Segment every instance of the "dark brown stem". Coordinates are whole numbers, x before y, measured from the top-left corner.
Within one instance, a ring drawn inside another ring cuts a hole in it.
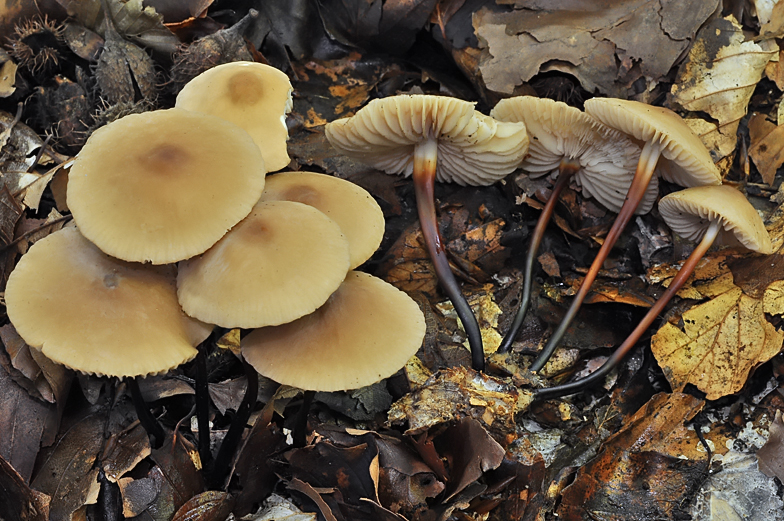
[[[546,389],[538,389],[533,392],[537,398],[551,398],[576,393],[599,382],[611,371],[615,368],[634,346],[671,299],[682,287],[691,275],[699,262],[713,243],[721,227],[721,221],[715,221],[711,225],[703,238],[675,276],[667,289],[649,310],[641,321],[627,338],[605,362],[600,368],[581,380]]]
[[[126,378],[125,381],[128,388],[137,413],[138,419],[147,432],[150,439],[151,448],[155,449],[159,448],[163,443],[165,434],[163,429],[159,422],[153,416],[143,398],[139,388],[137,378]]]
[[[415,154],[413,177],[419,218],[425,244],[432,262],[441,287],[454,306],[456,312],[462,323],[468,339],[472,358],[472,367],[478,371],[484,371],[484,354],[481,334],[477,320],[466,300],[450,268],[444,245],[439,232],[435,206],[434,187],[436,167],[436,142],[426,142],[425,146],[432,145],[431,149],[418,156],[420,146]]]
[[[293,448],[301,448],[305,446],[308,432],[307,422],[310,409],[316,393],[315,391],[306,390],[303,394],[303,401],[298,412],[296,417],[292,435],[293,437]]]
[[[580,165],[576,161],[563,159],[560,166],[558,179],[546,204],[542,211],[533,233],[527,254],[524,275],[524,283],[520,298],[519,306],[513,322],[507,334],[498,349],[498,353],[504,353],[509,351],[522,325],[529,308],[532,290],[533,268],[536,257],[547,226],[551,218],[560,195],[563,190],[568,184],[571,177],[579,171]]]
[[[584,279],[567,312],[556,330],[537,359],[533,363],[530,370],[535,371],[542,369],[554,352],[577,314],[603,264],[617,240],[634,214],[637,207],[645,194],[660,154],[660,147],[649,142],[643,148],[635,175],[627,194],[625,201],[605,239],[598,253]]]

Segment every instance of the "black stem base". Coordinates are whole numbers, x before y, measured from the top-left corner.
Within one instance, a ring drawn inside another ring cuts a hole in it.
[[[125,380],[129,390],[140,422],[147,432],[150,439],[151,448],[156,449],[161,447],[163,443],[165,435],[164,429],[151,413],[148,406],[143,399],[136,378],[129,378]]]

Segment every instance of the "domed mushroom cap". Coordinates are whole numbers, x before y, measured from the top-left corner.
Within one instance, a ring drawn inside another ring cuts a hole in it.
[[[332,176],[309,172],[282,172],[269,177],[260,201],[277,201],[281,200],[299,202],[316,208],[338,224],[349,243],[350,269],[354,269],[369,259],[379,246],[383,238],[385,223],[383,213],[379,205],[368,192],[354,183]]]
[[[581,166],[574,179],[588,197],[592,197],[614,212],[618,212],[622,206],[634,175],[641,150],[639,146],[621,132],[607,127],[583,112],[562,102],[530,96],[522,96],[500,100],[490,115],[502,121],[522,121],[526,126],[530,141],[528,155],[520,166],[533,177],[557,172],[561,161],[565,159],[577,161]],[[658,195],[658,180],[654,178],[646,190],[645,196],[635,213],[642,214],[650,211]]]
[[[313,313],[283,326],[256,329],[241,341],[243,357],[260,373],[280,383],[307,390],[330,391],[353,389],[369,385],[393,374],[402,367],[421,345],[425,334],[424,318],[417,304],[403,292],[376,277],[360,272],[350,272],[341,286],[322,307]]]
[[[760,216],[742,193],[728,185],[695,187],[668,194],[659,201],[659,211],[669,227],[681,236],[692,241],[699,241],[707,230],[711,222],[721,220],[723,228],[716,240],[716,244],[734,245],[738,243],[751,250],[765,254],[774,253],[770,237]]]
[[[388,173],[410,176],[413,172],[414,146],[432,138],[438,141],[438,156],[436,179],[442,182],[453,182],[463,185],[490,185],[513,171],[520,163],[528,148],[528,139],[524,124],[499,122],[474,110],[474,103],[447,97],[428,95],[399,95],[372,101],[352,117],[334,121],[326,125],[325,133],[331,144],[341,152]]]
[[[698,136],[684,123],[682,118],[671,110],[634,101],[609,98],[593,98],[585,102],[586,113],[608,126],[632,136],[642,142],[654,141],[660,143],[662,147],[661,155],[668,161],[660,161],[659,173],[665,180],[687,187],[706,185],[721,185],[721,176],[710,155]]]
[[[167,371],[193,358],[198,353],[194,347],[208,336],[212,327],[185,316],[177,300],[173,266],[154,266],[123,262],[108,256],[83,237],[76,228],[70,227],[54,233],[34,244],[21,259],[9,278],[5,294],[8,315],[20,335],[30,346],[40,349],[48,358],[80,372],[121,377],[143,376]]]
[[[187,83],[177,96],[175,107],[210,114],[228,120],[246,130],[260,148],[268,171],[275,171],[287,166],[290,161],[287,151],[288,132],[284,116],[292,109],[292,86],[286,74],[272,66],[251,62],[233,62],[216,66],[200,74]]]
[[[202,253],[215,243],[233,226],[248,214],[263,191],[265,173],[263,160],[258,149],[245,131],[231,123],[216,117],[175,108],[126,116],[94,132],[77,156],[69,175],[67,203],[82,234],[107,254],[125,260],[157,264],[172,263]]]
[[[337,224],[315,208],[297,202],[276,201],[258,203],[249,215],[212,248],[199,257],[180,263],[177,282],[179,299],[185,312],[192,317],[224,327],[252,328],[286,323],[312,312],[324,303],[345,278],[349,264],[348,243]]]

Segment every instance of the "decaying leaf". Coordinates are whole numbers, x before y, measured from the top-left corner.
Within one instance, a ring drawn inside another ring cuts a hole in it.
[[[175,514],[171,521],[189,521],[193,519],[198,519],[201,521],[224,521],[231,512],[234,502],[234,498],[226,492],[220,491],[207,491],[199,494],[188,500]]]
[[[743,387],[752,369],[776,355],[782,347],[784,335],[765,319],[762,299],[755,299],[744,294],[741,289],[734,285],[712,299],[687,310],[682,317],[683,325],[679,327],[667,322],[652,338],[651,348],[673,389],[680,392],[690,382],[706,393],[706,398],[712,400],[737,392]]]
[[[763,300],[763,312],[774,315],[784,315],[784,281],[775,281],[766,288]]]
[[[304,513],[293,503],[279,495],[273,493],[264,501],[264,505],[254,514],[246,518],[250,521],[317,521],[317,515],[314,513]]]
[[[766,184],[773,185],[776,171],[784,162],[784,126],[778,126],[767,120],[765,114],[755,113],[748,122],[750,141],[749,154]]]
[[[506,0],[498,3],[514,5],[518,10],[497,14],[484,7],[474,15],[474,29],[484,51],[479,63],[483,80],[490,90],[508,94],[538,73],[555,70],[567,73],[577,78],[585,89],[625,98],[627,86],[639,78],[655,82],[667,74],[681,53],[686,49],[698,28],[716,8],[718,1],[708,1],[691,4],[656,0],[625,0],[608,4],[597,0],[577,3],[567,0],[544,2],[533,0]]]
[[[683,458],[685,450],[693,451],[683,445],[683,439],[689,439],[687,446],[700,443],[690,435],[685,423],[701,410],[704,401],[678,392],[672,394],[658,393],[630,419],[621,430],[606,441],[597,457],[579,470],[573,484],[564,490],[561,505],[558,510],[559,519],[573,521],[588,519],[620,519],[638,521],[653,519],[674,519],[680,502],[689,496],[694,485],[701,482],[708,466],[707,454],[703,454],[699,459]]]
[[[431,427],[468,416],[478,420],[504,447],[516,437],[514,417],[516,412],[530,402],[531,395],[503,381],[463,367],[455,367],[438,372],[431,377],[423,387],[403,397],[391,406],[388,417],[391,424],[408,423],[406,434],[412,435],[423,432]]]
[[[0,519],[6,520],[35,521],[47,521],[49,517],[49,497],[44,494],[31,489],[11,465],[0,456]]]
[[[784,481],[784,421],[782,421],[782,411],[777,409],[774,421],[770,424],[770,436],[767,442],[757,452],[757,457],[760,471],[770,477],[778,477],[780,481]]]
[[[765,69],[766,64],[778,54],[778,48],[774,42],[767,40],[758,43],[745,40],[742,28],[732,17],[715,19],[709,22],[699,31],[686,59],[680,68],[676,80],[671,89],[672,97],[671,101],[688,111],[707,113],[713,121],[702,121],[694,117],[685,120],[700,137],[716,161],[728,156],[735,148],[737,130],[741,119],[745,116],[751,96]]]

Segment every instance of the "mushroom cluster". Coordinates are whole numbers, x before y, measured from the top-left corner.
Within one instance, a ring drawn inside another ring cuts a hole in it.
[[[322,360],[318,367],[302,366],[301,359],[281,361],[300,340],[286,340],[280,331],[274,334],[283,344],[247,356],[257,369],[280,382],[310,389],[348,389],[373,383],[396,372],[421,345],[425,332],[424,318],[413,300],[381,280],[351,270],[367,261],[381,243],[385,225],[381,209],[369,193],[347,181],[321,174],[298,172],[279,173],[266,182],[266,171],[287,165],[285,114],[291,107],[291,87],[284,73],[257,63],[233,63],[209,70],[184,88],[174,108],[126,116],[94,132],[75,159],[69,174],[67,200],[76,224],[35,243],[10,275],[6,293],[8,316],[26,342],[56,361],[81,372],[132,379],[163,372],[193,358],[215,325],[228,328],[268,328],[302,320],[332,317],[334,331],[301,353],[327,352],[326,337],[330,336],[345,353]],[[378,340],[379,320],[396,331]],[[286,363],[301,370],[297,378],[286,377]],[[368,331],[367,335],[340,330],[346,324]],[[339,309],[352,314],[338,327]],[[357,377],[344,377],[354,366]],[[247,419],[237,418],[239,424],[241,433]],[[120,145],[122,153],[106,154]]]

